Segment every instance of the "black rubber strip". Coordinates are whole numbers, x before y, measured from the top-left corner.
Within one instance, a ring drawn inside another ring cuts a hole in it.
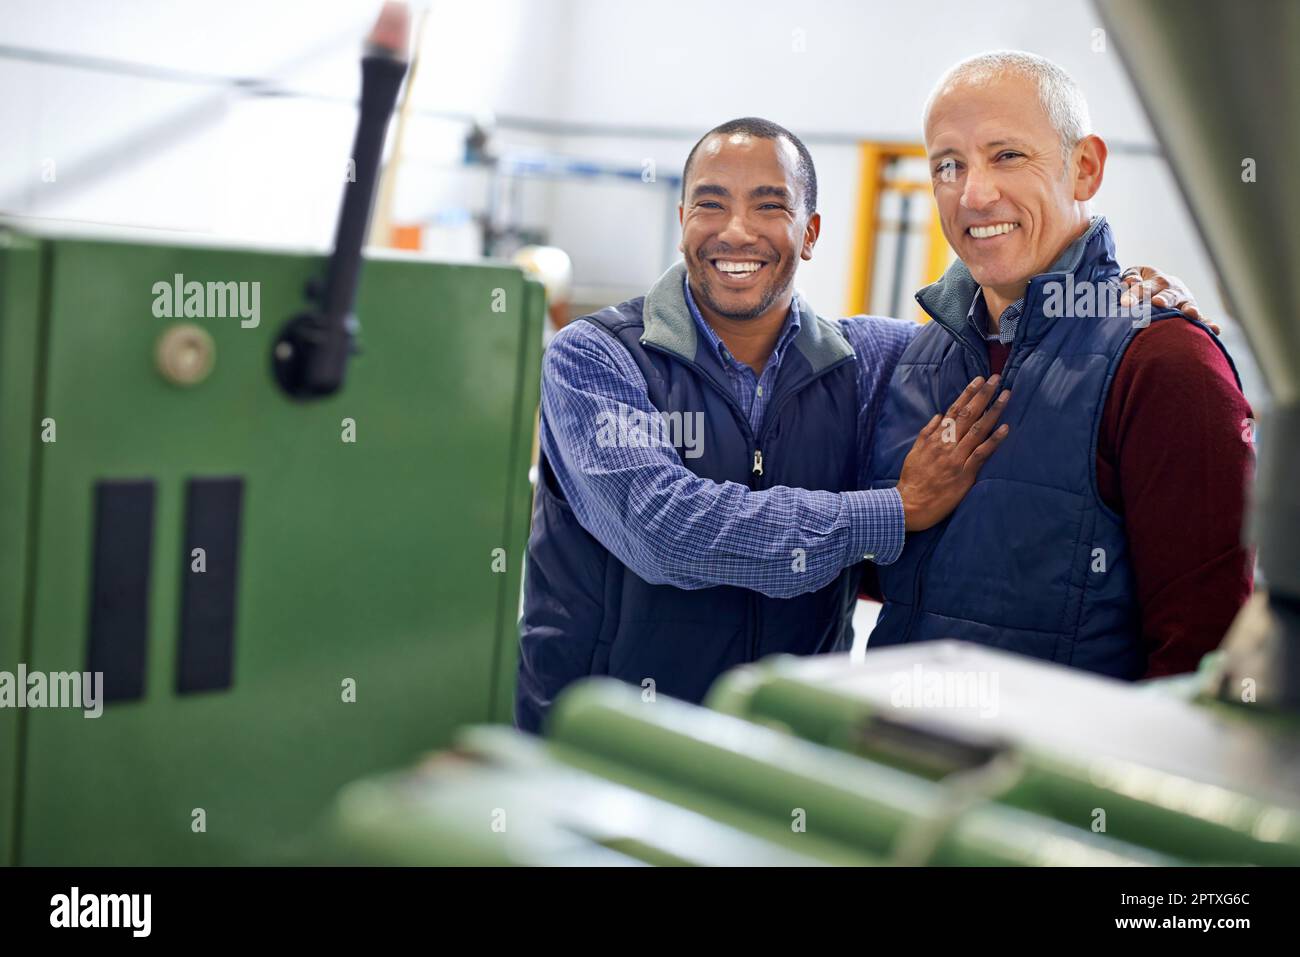
[[[232,685],[241,516],[244,481],[240,478],[194,478],[186,484],[184,548],[182,558],[182,592],[176,690],[181,694],[229,689]],[[201,571],[197,569],[196,549],[203,549]]]
[[[152,480],[131,481],[103,481],[96,483],[91,607],[87,671],[103,673],[103,699],[106,703],[138,699],[144,694],[154,516],[155,484]]]

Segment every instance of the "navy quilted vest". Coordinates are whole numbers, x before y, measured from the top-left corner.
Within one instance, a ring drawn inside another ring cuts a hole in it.
[[[1109,226],[1099,218],[1051,270],[1028,284],[1023,312],[1002,378],[1014,394],[1002,418],[1012,432],[986,464],[970,493],[948,519],[923,533],[909,534],[901,559],[879,571],[885,605],[868,648],[944,638],[972,641],[1123,679],[1140,678],[1146,667],[1124,520],[1100,501],[1095,472],[1099,425],[1110,384],[1126,349],[1143,324],[1113,309],[1089,308],[1082,296],[1091,283],[1094,304],[1116,303],[1119,271]],[[966,318],[977,287],[965,265],[956,261],[939,282],[918,292],[917,299],[933,318],[905,352],[894,373],[876,439],[871,473],[876,487],[894,485],[916,434],[935,413],[946,409],[973,377],[989,375],[986,345]],[[1173,311],[1152,311],[1151,321],[1190,321]],[[1075,307],[1061,315],[1066,299]]]
[[[807,654],[848,649],[860,567],[849,567],[822,589],[790,598],[774,598],[730,585],[694,590],[648,583],[625,566],[579,524],[544,459],[535,498],[527,560],[516,705],[516,725],[536,732],[556,695],[568,684],[588,674],[611,675],[639,686],[651,678],[658,693],[698,703],[716,677],[731,667],[776,652]],[[704,433],[700,457],[683,457],[683,464],[700,477],[762,489],[780,485],[838,492],[856,488],[859,469],[856,435],[859,402],[855,353],[836,325],[818,317],[801,301],[802,327],[785,355],[759,436],[753,435],[718,359],[696,328],[683,296],[684,265],[678,263],[644,296],[578,319],[596,324],[628,351],[644,375],[652,402],[661,412],[703,412]],[[755,450],[762,450],[762,474],[754,469]]]

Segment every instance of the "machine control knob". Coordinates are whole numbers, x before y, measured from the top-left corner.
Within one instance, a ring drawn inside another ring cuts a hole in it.
[[[215,343],[209,332],[195,324],[177,324],[168,328],[158,339],[155,355],[158,371],[168,381],[179,386],[194,386],[205,380],[210,373],[215,361]]]

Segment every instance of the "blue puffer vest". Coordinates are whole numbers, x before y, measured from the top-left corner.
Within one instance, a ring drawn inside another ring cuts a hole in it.
[[[655,692],[698,703],[716,677],[731,667],[776,652],[807,654],[846,649],[851,641],[851,612],[860,578],[860,566],[849,567],[822,589],[790,598],[774,598],[730,585],[694,590],[648,583],[626,567],[578,523],[543,455],[535,498],[527,558],[515,724],[536,732],[555,697],[568,684],[588,674],[607,674],[637,685],[652,678]],[[684,265],[679,263],[658,280],[647,295],[578,319],[596,324],[625,347],[644,375],[653,405],[662,412],[703,412],[704,436],[699,457],[683,457],[683,465],[701,477],[764,489],[780,485],[836,492],[858,488],[858,385],[854,351],[836,325],[818,317],[800,300],[801,328],[785,355],[759,436],[754,436],[717,357],[698,332],[683,295]],[[762,451],[761,472],[754,467],[756,449]]]
[[[1002,377],[1013,396],[1001,419],[1012,427],[1009,435],[983,468],[972,490],[948,519],[925,532],[909,535],[900,560],[879,570],[885,605],[867,647],[954,637],[1125,679],[1141,677],[1146,661],[1124,521],[1098,497],[1095,470],[1099,426],[1109,386],[1128,345],[1143,325],[1105,305],[1117,301],[1118,274],[1111,231],[1099,218],[1050,270],[1028,284],[1022,315]],[[895,484],[916,435],[935,413],[946,409],[973,377],[990,375],[986,345],[966,317],[978,286],[960,260],[936,283],[918,292],[917,299],[934,320],[917,335],[895,370],[876,438],[871,472],[876,488]],[[1152,310],[1151,321],[1189,321],[1178,312]],[[1094,294],[1092,309],[1085,298],[1089,283]]]

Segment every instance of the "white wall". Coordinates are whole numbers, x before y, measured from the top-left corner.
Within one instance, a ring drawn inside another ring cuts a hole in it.
[[[194,231],[258,241],[323,244],[331,237],[353,133],[362,41],[380,5],[369,0],[6,0],[0,16],[0,44],[104,58],[221,78],[272,78],[282,87],[311,97],[258,96],[205,84],[144,77],[127,77],[0,57],[0,129],[0,212]],[[533,0],[476,0],[471,4],[435,3],[428,28],[414,100],[424,109],[473,113],[495,111],[550,116],[558,110],[563,69],[536,69],[533,50],[559,51],[567,40],[568,3]],[[413,123],[408,154],[413,173],[442,164],[427,204],[437,206],[439,190],[463,205],[465,192],[482,187],[481,178],[457,169],[464,129],[461,125],[428,121]],[[44,163],[55,161],[55,182],[42,179]]]
[[[799,286],[822,313],[835,314],[845,302],[857,169],[854,146],[821,141],[823,137],[919,140],[921,105],[945,66],[964,56],[996,47],[1022,48],[1048,56],[1072,72],[1088,94],[1097,131],[1111,141],[1149,148],[1155,142],[1111,43],[1094,53],[1095,10],[1083,0],[930,0],[923,4],[902,0],[657,0],[476,0],[462,4],[435,0],[413,97],[419,109],[690,131],[681,137],[553,136],[504,131],[498,140],[506,150],[543,148],[635,167],[652,158],[661,173],[678,172],[695,135],[726,119],[755,113],[807,135],[819,171],[823,233],[815,259],[801,268]],[[270,77],[320,98],[271,98],[144,78],[125,78],[0,58],[0,207],[0,212],[181,229],[249,240],[325,244],[330,237],[351,136],[359,43],[379,4],[366,0],[4,0],[0,44],[106,57],[222,76]],[[643,289],[667,263],[672,212],[663,183],[527,182],[521,190],[525,221],[543,227],[574,259],[577,283],[624,294]],[[1123,263],[1152,262],[1183,277],[1215,316],[1224,312],[1207,259],[1162,159],[1116,151],[1096,206],[1115,226]],[[398,218],[428,221],[461,218],[485,204],[486,176],[459,167],[462,124],[422,116],[411,123],[397,190]],[[437,248],[454,255],[472,255],[472,226],[461,231]],[[41,181],[42,162],[56,160],[57,182]]]

